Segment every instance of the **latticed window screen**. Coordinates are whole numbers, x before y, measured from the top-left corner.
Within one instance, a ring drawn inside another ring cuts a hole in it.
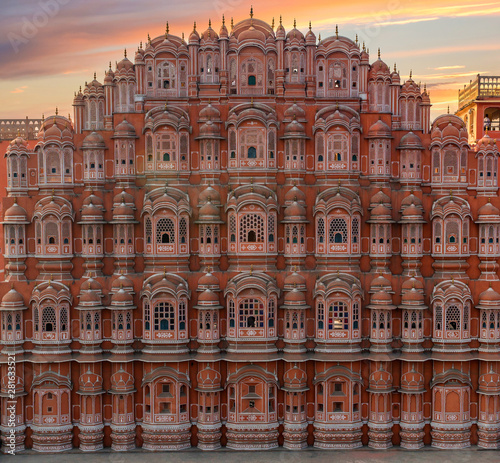
[[[147,244],[151,244],[152,240],[152,223],[150,217],[146,218],[145,227],[146,240]]]
[[[155,305],[154,310],[154,328],[156,331],[173,330],[175,329],[175,313],[174,306],[167,302],[160,302]]]
[[[446,330],[453,331],[460,330],[460,311],[459,307],[455,305],[452,305],[446,308]]]
[[[35,331],[38,331],[39,327],[39,310],[36,306],[34,309],[34,317]]]
[[[229,319],[230,327],[234,327],[235,325],[235,304],[233,300],[230,300],[229,303]]]
[[[353,317],[352,315],[353,321],[353,329],[359,329],[359,306],[358,302],[355,302],[353,305]]]
[[[100,324],[100,316],[99,312],[95,312],[94,317],[94,328],[95,330],[99,330]]]
[[[58,226],[56,223],[52,222],[48,222],[45,226],[46,244],[56,244],[56,246],[59,242],[58,231]]]
[[[168,134],[163,134],[157,137],[157,161],[175,161],[176,157],[176,143],[174,135]]]
[[[185,218],[183,216],[180,220],[179,225],[179,230],[180,242],[181,244],[185,244],[187,241],[187,222]]]
[[[262,301],[255,299],[246,299],[241,301],[239,305],[239,324],[240,328],[244,328],[248,327],[253,328],[264,328],[265,312],[264,304]]]
[[[358,243],[359,241],[359,221],[357,217],[355,217],[352,221],[352,243]]]
[[[324,218],[320,217],[318,220],[317,225],[317,238],[319,243],[324,243],[325,241],[325,223]]]
[[[468,330],[469,320],[469,307],[467,304],[463,309],[463,328],[464,330]]]
[[[318,329],[324,329],[324,316],[325,318],[324,311],[324,302],[320,300],[317,304],[317,315],[318,325]]]
[[[349,317],[348,308],[346,303],[339,301],[337,301],[329,306],[329,310],[328,329],[342,329],[347,330],[349,326]]]
[[[268,228],[269,240],[270,242],[274,242],[275,228],[275,218],[274,214],[270,214],[268,217]]]
[[[179,301],[179,329],[181,330],[185,330],[186,328],[186,304],[184,300]]]
[[[175,235],[174,224],[173,220],[166,218],[160,218],[156,224],[156,244],[175,243]]]
[[[56,327],[56,320],[55,309],[52,307],[45,307],[42,312],[42,330],[45,332],[50,332],[55,331]]]
[[[150,307],[148,302],[146,302],[144,306],[144,324],[145,330],[149,330],[151,326],[151,320]]]
[[[244,214],[240,220],[240,242],[248,243],[249,242],[257,242],[261,243],[264,242],[264,219],[260,215],[256,214]]]
[[[348,150],[347,137],[343,134],[330,135],[328,141],[328,154],[329,162],[340,161],[347,161],[347,156]]]
[[[91,330],[92,328],[92,317],[90,312],[88,312],[86,313],[85,322],[86,324],[85,329],[87,330]]]
[[[131,329],[132,321],[132,316],[130,312],[127,312],[126,315],[126,329],[129,330]]]
[[[275,319],[274,321],[275,315],[275,300],[272,298],[271,297],[268,303],[268,323],[269,327],[274,327]]]
[[[329,238],[329,243],[347,243],[347,223],[345,219],[339,218],[335,218],[330,221]]]
[[[68,328],[68,309],[64,307],[60,309],[60,315],[61,331],[66,331]]]
[[[442,308],[441,306],[437,306],[435,309],[435,325],[437,330],[441,330],[442,328],[443,319]]]

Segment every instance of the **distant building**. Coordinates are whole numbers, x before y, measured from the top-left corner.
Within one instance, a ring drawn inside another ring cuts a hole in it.
[[[371,62],[365,46],[337,34],[319,41],[312,31],[286,30],[251,17],[217,33],[210,27],[201,34],[194,30],[186,41],[167,32],[138,47],[133,63],[126,56],[98,82],[96,76],[74,97],[74,122],[57,114],[43,119],[35,141],[20,137],[0,144],[6,166],[0,172],[3,243],[0,291],[0,357],[1,437],[5,451],[10,440],[8,404],[16,402],[16,448],[58,453],[76,446],[85,451],[112,449],[180,450],[194,446],[208,450],[224,445],[233,449],[307,448],[341,449],[362,447],[419,449],[426,444],[441,448],[499,448],[500,438],[500,200],[498,196],[498,149],[494,138],[484,134],[471,151],[465,121],[447,113],[430,122],[430,97],[411,77],[405,82],[379,58]],[[15,374],[9,383],[8,355],[16,355]]]
[[[42,124],[43,120],[41,119],[30,119],[27,117],[24,119],[0,119],[0,140],[12,140],[17,137],[20,136],[27,140],[35,140]]]
[[[456,114],[463,119],[466,124],[469,134],[469,139],[470,143],[474,143],[483,137],[486,131],[491,138],[500,139],[500,76],[482,76],[478,74],[476,79],[459,91],[459,108]]]

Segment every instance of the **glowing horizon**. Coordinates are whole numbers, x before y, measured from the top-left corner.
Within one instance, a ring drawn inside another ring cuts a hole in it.
[[[57,105],[60,114],[73,116],[72,104],[74,92],[93,78],[94,71],[101,83],[109,62],[120,61],[126,48],[131,59],[140,42],[146,43],[148,32],[152,38],[165,34],[165,23],[168,19],[171,34],[179,36],[184,32],[187,38],[196,20],[200,32],[206,29],[211,17],[213,30],[219,31],[224,13],[228,27],[233,16],[236,23],[249,17],[250,4],[239,0],[216,0],[209,2],[186,0],[180,5],[170,1],[162,5],[155,1],[110,0],[104,3],[93,0],[43,0],[19,2],[7,0],[0,21],[0,56],[2,60],[0,71],[0,118],[37,118],[53,114]],[[319,0],[307,5],[297,0],[270,3],[260,0],[252,2],[255,17],[271,23],[273,16],[277,25],[284,10],[283,25],[289,32],[296,17],[298,29],[306,33],[310,20],[316,35],[325,38],[334,34],[337,23],[340,35],[354,39],[356,35],[371,51],[370,62],[377,60],[377,49],[381,47],[383,60],[392,68],[396,61],[403,82],[413,70],[413,80],[427,84],[433,106],[432,118],[443,112],[456,110],[459,90],[479,73],[486,75],[500,75],[500,61],[495,57],[500,48],[500,1],[471,4],[470,0],[454,2],[447,0],[422,0],[417,4],[402,0],[362,1],[352,4]]]

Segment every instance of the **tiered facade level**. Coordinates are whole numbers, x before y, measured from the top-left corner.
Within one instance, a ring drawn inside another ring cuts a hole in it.
[[[496,143],[486,135],[471,149],[463,121],[454,115],[442,115],[430,124],[430,96],[410,78],[405,82],[379,58],[370,64],[367,50],[342,35],[318,40],[310,29],[305,36],[295,28],[287,33],[252,17],[229,28],[191,33],[187,42],[167,33],[138,48],[134,63],[125,57],[106,73],[103,85],[95,79],[74,96],[74,121],[57,115],[45,119],[34,143],[18,137],[5,147],[7,195],[2,198],[4,281],[0,286],[1,379],[1,433],[5,452],[9,448],[7,356],[15,354],[16,448],[55,453],[76,447],[89,452],[108,447],[121,452],[138,447],[149,450],[207,449],[324,448],[391,447],[500,448],[500,335],[498,153]]]

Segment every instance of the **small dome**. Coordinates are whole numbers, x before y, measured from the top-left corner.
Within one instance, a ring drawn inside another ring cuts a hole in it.
[[[305,201],[306,197],[305,193],[301,190],[295,185],[285,194],[285,202],[289,202],[298,201],[302,202]]]
[[[127,137],[136,137],[136,132],[134,127],[125,119],[115,127],[114,137],[118,138]]]
[[[392,289],[391,282],[381,274],[380,274],[373,280],[372,281],[370,287],[370,291],[375,292],[381,289],[383,289],[387,291]]]
[[[2,307],[8,308],[20,307],[24,306],[24,301],[23,296],[12,287],[3,297],[1,303]]]
[[[284,375],[284,384],[285,388],[290,389],[304,389],[307,385],[307,376],[305,372],[296,365],[295,366],[286,371]]]
[[[102,219],[103,217],[103,211],[101,207],[97,207],[93,202],[89,202],[89,204],[83,206],[82,211],[82,218],[87,218],[85,219],[94,218]]]
[[[296,120],[294,118],[294,120],[285,126],[285,134],[291,135],[292,134],[301,134],[299,135],[305,134],[305,129],[304,125],[300,123]]]
[[[126,290],[133,291],[133,283],[129,278],[124,275],[121,275],[113,281],[112,286],[112,291],[115,291],[121,288],[125,289]]]
[[[295,25],[294,24],[294,28],[288,32],[288,33],[286,36],[287,40],[295,40],[304,41],[305,39],[303,34],[300,30],[296,29]]]
[[[414,288],[413,288],[408,291],[405,291],[402,296],[402,304],[407,305],[422,305],[424,302],[424,297],[422,292]]]
[[[265,37],[264,33],[256,29],[252,26],[250,26],[250,28],[240,33],[237,40],[241,42],[246,40],[258,42],[265,42]]]
[[[124,306],[133,305],[133,298],[131,294],[126,291],[122,288],[120,288],[117,292],[112,295],[111,300],[111,305],[114,306]]]
[[[305,305],[306,301],[305,296],[303,292],[298,290],[294,288],[290,291],[286,292],[284,299],[284,303],[288,305],[295,305],[293,306],[301,305]]]
[[[410,131],[410,132],[403,136],[401,139],[399,147],[401,149],[415,149],[421,150],[425,149],[423,148],[421,140],[419,136]]]
[[[198,389],[209,390],[219,389],[221,386],[221,374],[217,371],[209,367],[199,372],[197,376]]]
[[[416,207],[421,208],[422,206],[422,201],[418,197],[414,195],[412,190],[409,196],[406,197],[402,200],[401,205],[402,209],[406,207],[411,205],[415,205]]]
[[[305,218],[306,214],[306,209],[296,201],[294,201],[290,206],[286,207],[285,211],[284,212],[284,217],[287,218]]]
[[[287,109],[284,113],[284,119],[291,119],[289,120],[297,119],[301,119],[305,118],[306,114],[304,109],[303,109],[295,103]]]
[[[119,205],[123,203],[131,205],[135,204],[135,197],[123,190],[121,190],[123,191],[114,196],[113,200],[113,204]]]
[[[500,294],[491,287],[489,287],[486,291],[482,292],[479,297],[479,305],[500,307]]]
[[[102,288],[100,284],[95,280],[91,277],[85,281],[81,286],[81,290],[101,292]]]
[[[402,215],[404,217],[416,217],[414,216],[422,217],[422,210],[416,207],[414,203],[404,208]]]
[[[118,71],[125,70],[125,71],[132,70],[134,67],[133,63],[126,57],[126,54],[123,59],[117,64],[117,69]]]
[[[306,287],[306,281],[305,277],[294,271],[294,272],[286,276],[284,282],[285,288],[290,288],[305,289]]]
[[[199,295],[198,302],[200,305],[209,306],[219,305],[219,297],[215,292],[210,289],[206,289]]]
[[[79,381],[79,392],[101,392],[103,385],[103,380],[102,376],[88,371],[80,376]]]
[[[404,373],[401,379],[401,389],[406,391],[410,391],[421,392],[425,390],[424,386],[425,382],[423,375],[420,373],[412,370],[412,371]]]
[[[208,220],[212,219],[213,220],[220,220],[220,214],[219,210],[216,206],[215,207],[211,201],[207,201],[200,209],[199,214],[199,218],[202,219],[202,218]]]
[[[103,200],[99,197],[95,195],[93,191],[92,191],[90,195],[85,198],[82,204],[82,207],[91,205],[92,204],[95,206],[102,207],[103,205]]]
[[[386,194],[384,193],[382,189],[380,189],[376,194],[371,197],[370,201],[370,205],[376,205],[383,204],[390,205],[391,203],[390,197]]]
[[[26,210],[17,203],[17,200],[15,200],[14,204],[5,211],[4,217],[5,222],[27,222],[28,218]]]
[[[118,371],[111,376],[111,384],[113,389],[117,391],[128,391],[134,389],[134,380],[133,376],[129,373],[120,368]]]
[[[391,295],[384,291],[379,291],[372,295],[371,300],[371,304],[378,305],[392,305],[392,300]]]
[[[381,368],[370,375],[369,381],[369,385],[370,389],[385,390],[392,389],[393,378],[391,374]]]
[[[488,203],[487,203],[481,207],[478,211],[478,215],[479,217],[484,216],[499,216],[500,214],[500,210],[494,206],[493,205],[489,200]]]
[[[371,218],[376,218],[374,217],[383,218],[391,218],[391,213],[390,209],[382,204],[378,205],[372,209],[371,214]]]
[[[19,136],[15,138],[9,143],[9,151],[14,151],[12,150],[21,151],[27,151],[28,143],[23,137]]]
[[[402,284],[402,290],[410,290],[414,288],[418,290],[423,290],[424,286],[423,282],[413,276],[412,277],[405,280]]]
[[[217,277],[213,274],[209,272],[199,278],[198,283],[198,288],[203,289],[219,290],[219,281]]]
[[[80,304],[85,305],[100,305],[101,301],[101,298],[99,294],[95,292],[90,290],[91,291],[86,291],[80,294],[79,298]]]
[[[482,392],[491,392],[498,393],[500,390],[500,375],[492,371],[488,373],[480,376],[479,381],[479,390]]]
[[[82,148],[91,149],[104,149],[106,148],[104,139],[103,138],[99,133],[94,131],[87,135],[83,141],[82,146]]]
[[[491,150],[498,151],[498,146],[497,148],[496,140],[492,138],[486,133],[481,139],[477,141],[476,147],[476,151],[483,150]]]
[[[133,218],[134,216],[134,212],[132,208],[128,205],[127,205],[123,202],[118,206],[113,208],[113,218],[120,217]]]
[[[219,192],[209,185],[206,189],[201,192],[198,199],[199,203],[202,203],[208,201],[209,199],[213,202],[216,203],[220,203],[220,196]]]
[[[369,77],[373,77],[377,75],[385,75],[390,76],[391,74],[390,70],[387,64],[383,62],[380,58],[372,64],[370,68],[369,75]]]
[[[210,120],[207,121],[207,122],[203,124],[200,128],[200,138],[203,137],[218,137],[220,136],[220,132],[219,127]]]
[[[220,111],[209,103],[209,104],[202,109],[199,113],[199,118],[203,120],[209,120],[216,121],[220,119]]]
[[[389,138],[392,136],[392,132],[389,126],[384,122],[380,119],[372,125],[369,129],[368,134],[368,138]]]

